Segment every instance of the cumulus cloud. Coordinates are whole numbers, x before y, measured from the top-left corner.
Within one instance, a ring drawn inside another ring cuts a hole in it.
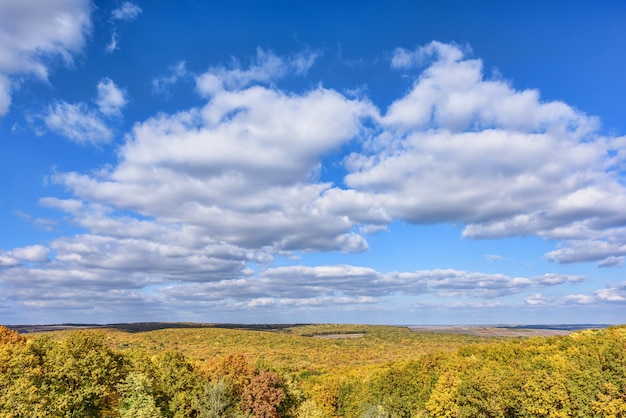
[[[626,304],[626,282],[622,282],[618,284],[608,284],[605,288],[596,290],[592,295],[582,294],[578,294],[568,295],[563,298],[562,302],[566,304],[570,304],[589,305],[594,304],[608,306],[606,305],[619,304],[617,305]]]
[[[10,79],[0,73],[0,116],[1,116],[7,113],[9,109],[11,101],[11,84]]]
[[[20,85],[20,76],[31,75],[47,81],[49,68],[58,57],[67,65],[72,63],[74,54],[80,51],[91,28],[90,13],[92,4],[86,0],[52,0],[44,2],[33,0],[5,0],[0,3],[0,116],[4,115],[9,109],[12,91]]]
[[[495,299],[517,294],[532,306],[549,302],[539,291],[547,287],[576,285],[586,279],[579,275],[547,274],[527,277],[449,269],[389,272],[349,265],[272,267],[272,257],[319,251],[361,252],[368,249],[367,231],[377,231],[396,220],[418,224],[451,223],[464,226],[463,236],[470,239],[534,235],[559,243],[545,258],[555,262],[596,261],[605,266],[620,264],[626,255],[624,221],[625,191],[617,176],[616,156],[625,151],[625,141],[599,136],[596,120],[563,103],[542,101],[537,90],[519,91],[503,80],[484,79],[481,60],[468,58],[468,51],[453,45],[433,43],[415,51],[397,50],[391,65],[409,72],[421,66],[408,92],[382,111],[365,98],[352,98],[322,85],[299,93],[278,89],[275,80],[307,71],[316,59],[313,53],[284,58],[260,49],[249,66],[214,67],[194,78],[197,92],[206,100],[203,105],[170,114],[162,113],[134,124],[118,151],[118,162],[92,173],[58,172],[51,179],[72,193],[72,199],[42,198],[41,205],[63,211],[84,233],[52,240],[45,265],[29,267],[11,251],[0,254],[0,283],[17,290],[21,279],[45,289],[59,288],[71,296],[77,282],[91,293],[102,289],[103,298],[128,297],[139,304],[258,309],[281,307],[372,304],[389,297],[444,297],[461,307],[500,306]],[[127,101],[125,94],[111,81],[105,78],[99,86],[98,111],[81,104],[57,103],[49,108],[46,125],[73,139],[98,144],[113,135],[99,117],[116,114]],[[347,146],[354,151],[342,161],[347,174],[340,185],[318,180],[324,157]],[[560,301],[578,305],[620,300],[624,290],[617,285],[591,295],[573,294]],[[182,63],[156,85],[166,87],[189,75]]]
[[[548,300],[540,293],[538,293],[531,296],[527,296],[524,300],[525,300],[526,304],[534,306],[540,305],[544,305],[548,303]]]
[[[596,298],[592,296],[581,294],[572,294],[564,297],[562,301],[566,304],[588,305],[596,302]]]
[[[347,252],[364,251],[367,247],[366,241],[355,229],[356,223],[347,217],[329,213],[323,202],[325,195],[334,185],[312,181],[321,157],[360,136],[364,129],[362,120],[376,113],[369,102],[349,99],[334,91],[319,87],[300,95],[288,94],[277,89],[256,84],[245,88],[241,87],[266,72],[255,67],[250,70],[236,70],[234,74],[226,70],[211,70],[225,78],[224,85],[237,84],[238,91],[218,90],[203,108],[196,108],[170,115],[159,115],[135,126],[120,150],[120,163],[109,171],[94,176],[77,173],[59,173],[54,179],[70,188],[80,198],[199,228],[208,236],[248,248],[270,248],[276,251],[340,250]],[[264,65],[278,59],[262,55]]]
[[[409,69],[420,65],[426,68],[416,76],[409,93],[393,102],[381,117],[381,132],[363,145],[363,150],[354,152],[344,160],[348,174],[343,181],[351,189],[332,196],[349,193],[354,201],[364,201],[391,217],[417,224],[450,223],[465,225],[462,236],[472,239],[535,235],[548,239],[563,240],[563,247],[546,255],[548,259],[559,262],[598,261],[623,255],[623,233],[617,240],[606,235],[590,241],[591,237],[623,225],[626,190],[617,177],[615,156],[623,152],[624,140],[598,135],[598,121],[562,102],[541,100],[537,90],[516,90],[504,80],[484,78],[481,60],[468,57],[467,50],[454,45],[435,42],[414,51],[396,50],[391,67]]]
[[[110,78],[104,78],[97,84],[97,96],[96,103],[101,113],[107,116],[121,116],[121,110],[127,103],[126,92],[118,87]]]
[[[20,260],[29,262],[42,263],[48,261],[49,249],[46,247],[39,245],[29,246],[20,248],[16,248],[11,251],[11,254],[16,258]]]

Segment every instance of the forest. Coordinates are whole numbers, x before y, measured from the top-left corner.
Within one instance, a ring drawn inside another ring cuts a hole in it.
[[[626,417],[626,326],[581,331],[558,337],[509,338],[435,333],[415,333],[404,327],[354,325],[303,325],[266,330],[227,329],[216,327],[192,327],[159,329],[148,331],[109,328],[22,334],[0,325],[0,418],[64,417],[235,417],[355,417]]]

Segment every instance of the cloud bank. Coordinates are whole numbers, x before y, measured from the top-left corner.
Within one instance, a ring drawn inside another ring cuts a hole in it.
[[[368,250],[368,232],[381,230],[395,220],[415,224],[462,224],[464,239],[536,236],[555,242],[557,248],[544,256],[558,263],[593,261],[604,267],[621,265],[626,254],[623,225],[626,190],[619,178],[619,156],[624,154],[625,139],[600,135],[598,121],[560,101],[542,101],[538,90],[517,90],[504,80],[485,77],[481,60],[457,45],[435,42],[412,50],[396,49],[390,64],[390,72],[404,71],[412,81],[407,92],[382,110],[365,97],[355,98],[321,85],[299,93],[278,88],[280,77],[303,74],[315,63],[315,52],[284,58],[260,48],[250,66],[215,67],[193,77],[203,105],[172,113],[162,113],[135,124],[118,150],[118,161],[93,173],[57,172],[51,180],[71,192],[72,199],[42,198],[41,205],[64,212],[84,233],[55,239],[46,247],[14,249],[0,254],[0,286],[4,286],[4,303],[52,310],[70,300],[77,311],[143,309],[146,314],[209,308],[260,310],[278,307],[382,306],[381,301],[397,298],[453,298],[461,306],[503,306],[495,299],[508,297],[530,307],[544,306],[550,298],[541,292],[556,286],[573,287],[588,278],[580,276],[548,274],[531,278],[451,269],[386,272],[350,265],[274,267],[276,257],[293,257],[318,251],[362,252]],[[73,140],[96,143],[110,140],[110,131],[98,125],[101,117],[116,116],[127,102],[125,92],[107,78],[98,83],[98,113],[82,104],[57,103],[49,108],[45,124]],[[623,285],[610,285],[592,295],[570,294],[561,304],[624,303]],[[320,181],[325,157],[349,146],[353,151],[342,160],[343,182]],[[27,292],[23,282],[40,290],[37,299]],[[177,77],[187,72],[181,64]]]

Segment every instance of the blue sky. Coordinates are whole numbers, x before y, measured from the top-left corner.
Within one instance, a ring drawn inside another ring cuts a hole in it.
[[[623,323],[626,310],[626,186],[624,181],[626,84],[626,6],[623,2],[543,1],[441,1],[341,2],[321,1],[145,2],[65,0],[4,0],[0,10],[0,323],[179,321],[220,322],[320,322],[418,324]]]

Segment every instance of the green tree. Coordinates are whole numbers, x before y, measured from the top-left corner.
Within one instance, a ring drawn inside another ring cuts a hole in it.
[[[44,352],[40,352],[43,362],[42,388],[49,396],[50,415],[61,417],[92,417],[113,415],[113,411],[117,409],[117,394],[116,387],[123,379],[123,361],[121,355],[113,351],[107,343],[105,334],[92,331],[72,332],[63,343],[50,344],[46,343],[34,348],[43,348]]]
[[[19,342],[18,344],[10,344],[0,345],[0,418],[41,418],[49,416],[47,405],[48,397],[46,392],[41,389],[42,375],[40,360],[28,347]]]
[[[224,378],[220,378],[217,382],[205,381],[202,387],[202,392],[195,398],[194,403],[195,407],[198,411],[201,418],[219,418],[225,416],[227,410],[229,410],[233,403],[232,394],[229,387]]]
[[[190,363],[184,355],[177,351],[170,351],[159,354],[154,358],[155,372],[155,385],[156,389],[154,392],[156,403],[166,417],[180,418],[194,416],[197,414],[194,404],[201,386],[201,377],[195,373]]]
[[[152,382],[146,375],[141,372],[135,371],[131,371],[126,377],[124,381],[119,387],[119,391],[122,397],[120,404],[120,418],[161,418],[163,415],[157,406],[152,391]]]

